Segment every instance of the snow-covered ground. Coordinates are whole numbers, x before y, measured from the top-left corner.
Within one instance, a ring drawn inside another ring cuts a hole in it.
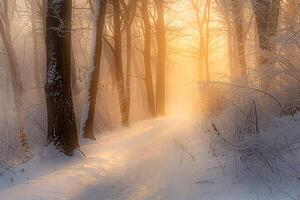
[[[287,199],[300,199],[300,190],[297,185],[289,191],[284,190],[278,191],[270,191],[251,180],[238,182],[234,180],[232,173],[224,171],[217,159],[213,158],[210,153],[208,134],[203,130],[197,120],[191,117],[170,117],[140,122],[129,128],[119,129],[98,137],[96,142],[82,141],[82,150],[87,155],[85,159],[78,151],[73,158],[66,158],[52,149],[45,148],[41,156],[36,157],[28,163],[13,169],[0,172],[0,199],[7,200],[226,200]],[[300,130],[299,121],[292,120],[285,126],[289,129],[293,128]],[[285,129],[282,125],[279,129]]]

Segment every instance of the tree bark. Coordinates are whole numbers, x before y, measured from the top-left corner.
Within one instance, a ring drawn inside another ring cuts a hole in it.
[[[88,93],[86,101],[87,101],[85,110],[86,109],[87,109],[83,115],[83,121],[82,125],[83,137],[95,140],[94,127],[95,110],[97,98],[98,89],[98,85],[100,77],[100,68],[101,64],[102,48],[103,40],[102,40],[105,21],[106,9],[107,0],[97,0],[99,4],[98,9],[99,9],[96,23],[95,44],[95,49],[94,53],[92,66],[91,66],[93,70],[90,72],[89,77],[90,75],[88,86]]]
[[[166,109],[165,111],[166,97],[166,84],[165,75],[166,71],[165,67],[166,63],[166,32],[165,28],[164,9],[164,0],[155,0],[156,7],[157,11],[157,22],[156,29],[157,35],[156,33],[157,41],[157,54],[158,52],[157,59],[157,66],[156,93],[156,115],[161,116],[165,115]]]
[[[46,36],[47,56],[47,70],[45,87],[47,107],[48,125],[48,143],[53,143],[60,151],[69,156],[73,155],[73,151],[79,147],[75,116],[73,105],[72,97],[70,76],[71,54],[71,24],[72,0],[56,1],[58,0],[48,0],[46,24],[47,30]]]
[[[114,32],[115,52],[115,59],[116,73],[117,87],[119,95],[119,100],[121,116],[121,122],[123,126],[129,126],[129,118],[127,114],[127,99],[125,91],[125,82],[123,73],[122,52],[122,42],[121,21],[121,15],[120,2],[119,0],[115,0],[111,3],[113,3],[114,15]]]
[[[144,0],[142,3],[142,14],[144,26],[144,32],[145,30],[144,37],[144,58],[146,85],[147,90],[148,106],[149,111],[152,116],[155,116],[155,101],[154,96],[153,79],[152,74],[151,55],[151,41],[152,37],[151,32],[151,24],[150,22],[149,15],[148,0]]]

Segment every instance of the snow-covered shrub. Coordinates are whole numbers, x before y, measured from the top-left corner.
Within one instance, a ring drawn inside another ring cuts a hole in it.
[[[209,131],[211,143],[211,153],[221,164],[223,171],[234,175],[234,182],[249,180],[258,181],[269,189],[274,189],[285,181],[292,183],[297,183],[300,176],[300,136],[297,131],[300,127],[300,114],[288,109],[295,109],[295,103],[290,108],[288,102],[293,98],[293,95],[284,95],[283,91],[287,91],[283,88],[267,92],[263,90],[258,89],[254,86],[243,86],[236,84],[225,83],[223,84],[217,83],[222,88],[227,87],[227,95],[223,94],[222,98],[226,104],[221,112],[216,117],[207,112],[204,117],[206,120],[205,124]],[[283,114],[295,114],[295,116],[288,115],[283,117]]]
[[[199,97],[199,101],[201,105],[201,110],[206,113],[210,115],[215,116],[221,113],[224,108],[226,104],[226,98],[225,94],[227,94],[229,90],[225,87],[221,87],[215,84],[205,83],[200,83],[199,86],[200,84],[199,90],[200,88]]]

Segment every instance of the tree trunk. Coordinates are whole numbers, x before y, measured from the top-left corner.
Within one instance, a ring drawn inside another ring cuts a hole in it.
[[[48,123],[48,143],[53,143],[60,151],[69,156],[73,155],[73,151],[79,147],[78,139],[75,116],[73,106],[70,77],[71,53],[71,24],[72,0],[56,1],[58,0],[49,0],[47,8],[47,18],[46,23],[47,31],[46,35],[47,57],[47,70],[45,87],[47,107]]]
[[[90,76],[88,86],[88,92],[86,102],[87,100],[84,110],[83,118],[82,125],[83,136],[84,138],[95,139],[94,128],[94,119],[97,96],[99,79],[100,77],[100,70],[102,50],[102,43],[103,43],[102,39],[105,21],[106,7],[107,0],[97,0],[97,3],[99,3],[98,8],[99,9],[96,24],[96,30],[94,42],[95,42],[95,50],[93,58],[93,62],[91,65],[92,69],[89,75]]]
[[[36,25],[36,17],[35,12],[36,7],[35,4],[35,0],[31,0],[30,4],[31,6],[31,20],[32,28],[33,46],[33,52],[34,66],[34,70],[36,85],[39,87],[41,87],[41,74],[39,65],[38,52],[38,43],[36,31],[37,26]]]
[[[127,55],[126,74],[126,96],[127,100],[126,111],[126,117],[129,121],[130,114],[131,94],[131,76],[132,56],[132,35],[131,37],[132,32],[131,27],[132,29],[132,24],[134,19],[136,8],[136,0],[130,0],[126,8],[126,14],[125,18],[126,22],[125,23],[126,27],[127,47]]]
[[[24,92],[24,90],[20,75],[19,66],[17,60],[10,33],[10,27],[7,14],[7,1],[5,1],[4,4],[5,9],[4,13],[2,13],[0,21],[0,31],[1,37],[5,47],[8,57],[10,65],[10,73],[12,81],[14,97],[14,102],[16,109],[17,113],[17,117],[18,129],[17,131],[21,146],[24,153],[24,157],[23,160],[25,161],[29,160],[30,156],[30,148],[27,137],[25,133],[24,124],[24,117],[22,101]]]
[[[210,12],[211,4],[211,0],[207,0],[207,12],[206,29],[206,40],[205,51],[206,49],[205,54],[205,61],[206,77],[206,81],[210,81],[210,77],[209,62],[209,55],[210,51],[209,53],[210,44],[209,46],[210,42],[210,17],[211,13]]]
[[[200,81],[203,81],[205,79],[204,76],[205,69],[204,68],[204,59],[205,55],[204,51],[205,47],[204,46],[205,42],[204,37],[203,24],[204,26],[203,20],[202,20],[199,18],[200,21],[198,21],[198,27],[199,43],[199,56],[198,61],[199,69],[200,75],[199,73]],[[199,14],[200,16],[200,13]]]
[[[114,0],[113,2],[114,16],[114,32],[115,52],[115,59],[116,73],[117,87],[119,95],[119,100],[121,116],[121,122],[123,126],[128,126],[129,124],[129,119],[127,113],[127,100],[125,90],[125,83],[123,73],[122,52],[122,43],[121,22],[121,15],[120,4],[119,0]]]
[[[267,1],[255,0],[251,0],[255,16],[257,29],[258,33],[259,43],[259,47],[261,52],[259,64],[259,69],[261,77],[261,87],[264,89],[269,89],[272,77],[269,76],[268,70],[270,63],[270,55],[274,54],[276,50],[276,44],[272,41],[273,37],[277,34],[277,30],[279,15],[280,4],[280,0],[271,0]]]
[[[234,30],[233,25],[231,21],[231,16],[227,17],[226,16],[226,21],[228,37],[227,41],[229,62],[230,76],[230,80],[233,81],[235,80],[237,76],[235,60],[236,60],[234,54],[234,53],[236,46],[234,38]]]
[[[78,91],[76,80],[77,82],[76,69],[76,64],[74,52],[73,47],[71,49],[71,63],[70,72],[71,86],[74,94],[75,92],[75,94],[80,91]]]
[[[149,15],[148,0],[144,0],[142,3],[142,14],[144,25],[144,32],[145,30],[144,37],[144,58],[146,85],[147,90],[148,106],[149,111],[152,116],[155,116],[155,105],[154,92],[152,75],[151,56],[151,41],[152,37],[151,32],[151,25],[149,17]]]
[[[157,54],[158,52],[157,59],[157,69],[156,90],[156,115],[161,116],[165,115],[166,93],[165,84],[166,86],[165,75],[166,71],[165,67],[166,63],[166,32],[165,28],[164,11],[164,0],[155,0],[156,7],[157,11],[157,22],[156,29],[157,35],[156,33],[157,41]]]
[[[204,53],[205,48],[204,31],[204,20],[202,17],[201,4],[201,0],[194,1],[194,0],[190,2],[195,13],[197,26],[198,38],[198,56],[198,74],[197,78],[200,82],[201,81],[205,80],[205,70],[204,66],[205,52]]]
[[[236,34],[237,38],[237,47],[239,64],[240,68],[239,72],[243,83],[247,84],[247,68],[245,52],[245,40],[243,22],[242,9],[242,1],[238,0],[233,0],[231,1],[232,5],[232,11],[233,19],[235,27]]]
[[[131,94],[131,73],[132,55],[132,49],[131,45],[132,41],[131,36],[131,25],[127,24],[126,28],[127,46],[127,56],[126,73],[126,103],[127,101],[126,108],[126,112],[125,110],[126,117],[128,120],[129,121],[130,112]]]

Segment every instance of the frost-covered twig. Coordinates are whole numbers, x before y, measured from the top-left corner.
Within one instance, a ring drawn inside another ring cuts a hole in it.
[[[180,144],[175,138],[174,140],[175,144],[179,146],[180,146],[180,147],[182,151],[182,154],[184,152],[188,153],[186,154],[189,155],[193,161],[196,161],[196,159],[191,152],[187,150],[184,146],[185,145]],[[182,155],[183,157],[183,154]],[[182,161],[182,158],[181,159]]]
[[[207,84],[224,85],[231,86],[240,88],[249,90],[257,92],[265,95],[269,97],[275,101],[278,105],[283,113],[284,111],[284,109],[282,105],[278,99],[271,94],[263,90],[256,88],[248,86],[241,85],[227,82],[211,81],[209,82],[198,82],[201,84]]]

